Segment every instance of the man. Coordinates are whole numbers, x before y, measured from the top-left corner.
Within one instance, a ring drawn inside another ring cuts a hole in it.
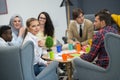
[[[81,9],[77,8],[78,9],[74,9],[72,14],[73,18],[73,21],[70,22],[68,32],[68,43],[74,43],[72,44],[80,43],[82,45],[86,45],[87,44],[89,39],[92,39],[94,32],[93,33],[94,30],[93,25],[91,21],[87,19],[84,19],[84,13]]]
[[[11,29],[8,25],[4,25],[0,27],[0,46],[9,46],[13,44],[9,42],[12,40],[12,33]]]
[[[105,49],[104,42],[104,38],[106,33],[110,32],[114,33],[118,33],[116,29],[109,25],[111,25],[111,15],[107,13],[103,13],[99,12],[96,14],[95,15],[95,19],[94,24],[95,28],[99,31],[94,35],[92,44],[90,52],[88,54],[84,54],[80,56],[81,58],[90,62],[91,62],[96,58],[95,64],[104,68],[108,68],[107,67],[109,63],[109,58],[107,53]]]

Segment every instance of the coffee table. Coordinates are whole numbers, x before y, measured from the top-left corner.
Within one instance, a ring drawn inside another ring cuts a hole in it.
[[[43,59],[50,60],[59,61],[57,62],[65,64],[68,78],[68,80],[72,80],[72,72],[73,74],[72,68],[73,70],[72,65],[72,59],[76,57],[80,56],[80,53],[82,54],[84,52],[80,52],[79,54],[76,50],[71,51],[69,50],[65,51],[60,52],[62,53],[55,53],[55,58],[54,59],[50,59],[49,56],[50,55],[46,55],[48,54],[42,56]],[[68,54],[68,58],[67,61],[63,61],[61,56],[63,53]]]

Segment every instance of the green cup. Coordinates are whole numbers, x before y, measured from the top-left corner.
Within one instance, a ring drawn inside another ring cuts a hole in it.
[[[87,46],[86,48],[86,52],[89,53],[90,49],[90,46]]]
[[[73,50],[73,44],[69,44],[68,47],[69,50]]]
[[[51,60],[55,59],[54,58],[54,52],[52,51],[50,51],[49,54]]]

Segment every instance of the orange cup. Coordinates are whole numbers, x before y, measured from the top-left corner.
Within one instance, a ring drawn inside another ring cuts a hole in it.
[[[76,46],[76,49],[79,53],[81,50],[81,46],[78,42],[75,46]]]
[[[63,61],[67,61],[67,54],[62,54],[62,57]]]

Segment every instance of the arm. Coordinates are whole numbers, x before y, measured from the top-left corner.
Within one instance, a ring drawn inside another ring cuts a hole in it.
[[[68,35],[66,36],[68,37],[67,42],[70,43],[74,44],[79,43],[79,42],[75,36],[76,35],[77,35],[76,29],[77,31],[75,21],[73,24],[73,21],[70,25],[68,30],[67,31]]]
[[[92,39],[94,34],[94,27],[92,22],[88,24],[87,35],[87,40],[86,40],[80,43],[83,45],[89,44],[88,43],[89,39]]]
[[[42,52],[43,54],[42,48],[38,47],[39,48],[34,48],[35,59],[35,63],[43,64],[47,65],[47,61],[46,61],[41,58]]]
[[[90,62],[91,62],[95,59],[98,54],[98,52],[100,48],[101,44],[103,40],[102,35],[96,34],[95,36],[94,34],[93,43],[94,44],[92,44],[90,52],[88,54],[84,54],[80,56],[81,58]]]
[[[19,32],[18,36],[13,33],[12,34],[13,37],[11,43],[12,44],[16,46],[18,46],[22,45],[24,32],[25,32],[25,28],[23,27],[22,26],[19,30]]]
[[[23,38],[19,36],[16,36],[13,32],[12,35],[13,37],[11,43],[12,44],[16,46],[20,46],[22,44]]]

